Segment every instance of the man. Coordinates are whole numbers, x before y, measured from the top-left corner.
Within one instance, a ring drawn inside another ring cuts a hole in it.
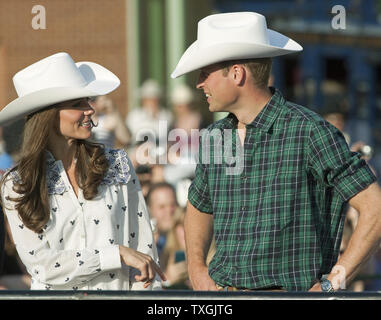
[[[209,126],[208,132],[221,130],[220,139],[201,139],[199,162],[189,191],[185,226],[187,258],[190,277],[194,290],[244,290],[331,291],[340,289],[353,278],[362,263],[378,245],[381,234],[381,192],[371,171],[359,155],[351,153],[341,133],[322,118],[308,109],[286,101],[278,90],[267,87],[272,57],[303,50],[301,46],[292,40],[267,28],[265,18],[258,13],[237,13],[210,15],[198,23],[198,39],[185,52],[172,75],[174,78],[191,71],[201,69],[197,87],[205,92],[211,112],[225,111],[230,113],[227,117]],[[344,220],[343,208],[347,201],[360,212],[359,222],[344,254],[337,260]],[[233,152],[241,152],[241,170],[228,171],[232,164],[215,157],[217,145],[225,147],[224,143],[231,143]],[[205,261],[213,231],[216,243],[216,252],[208,268]],[[238,130],[238,143],[233,143]],[[228,139],[228,129],[234,139]]]

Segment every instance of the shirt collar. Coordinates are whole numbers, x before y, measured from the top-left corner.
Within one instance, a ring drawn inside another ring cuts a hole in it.
[[[285,103],[286,101],[280,91],[274,87],[270,87],[270,89],[273,94],[270,99],[261,111],[253,121],[247,125],[257,128],[266,132],[268,132],[274,122],[278,116],[281,108]],[[236,128],[238,121],[234,114],[230,113],[224,120],[224,127],[232,128]]]
[[[49,195],[56,194],[63,194],[66,190],[67,192],[67,188],[61,176],[61,173],[63,169],[63,167],[59,165],[59,160],[56,160],[53,155],[50,151],[46,150],[47,176],[47,183],[48,193]]]
[[[261,111],[253,121],[249,125],[264,131],[268,132],[272,126],[272,125],[278,116],[281,108],[281,106],[285,104],[285,100],[282,94],[276,88],[270,87],[270,89],[273,94],[271,98]]]
[[[46,150],[46,161],[48,165],[51,165],[55,163],[56,161],[56,160],[53,155],[49,150]]]
[[[128,161],[128,156],[124,150],[119,150],[105,149],[105,155],[107,160],[109,164],[109,167],[101,183],[106,185],[127,184],[131,177],[130,167]],[[66,185],[62,176],[64,169],[61,160],[56,160],[53,155],[50,151],[46,150],[47,176],[47,186],[49,195],[56,194],[62,194],[68,190]]]

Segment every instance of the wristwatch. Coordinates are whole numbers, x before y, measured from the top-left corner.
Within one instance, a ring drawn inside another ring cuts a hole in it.
[[[321,288],[323,292],[334,292],[334,289],[330,280],[326,279],[322,279],[324,280],[321,280],[320,285],[321,283]]]

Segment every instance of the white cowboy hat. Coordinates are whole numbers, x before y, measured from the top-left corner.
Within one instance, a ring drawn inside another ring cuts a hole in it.
[[[152,79],[149,79],[145,80],[141,87],[140,93],[140,97],[143,98],[160,98],[162,94],[162,90],[159,84],[156,80]]]
[[[210,15],[199,21],[198,25],[197,40],[192,44],[189,47],[182,56],[171,76],[173,79],[187,73],[218,62],[239,59],[274,57],[300,51],[303,49],[297,42],[277,32],[267,28],[266,20],[263,15],[253,12],[235,12]]]
[[[86,97],[102,95],[106,94],[116,89],[120,84],[120,79],[110,71],[98,64],[91,62],[79,62],[75,63],[69,54],[62,52],[47,57],[25,68],[14,75],[13,81],[18,97],[3,108],[0,112],[0,125],[12,122],[37,111],[60,102]]]
[[[170,96],[170,102],[175,105],[178,104],[189,104],[193,101],[194,97],[193,91],[189,88],[189,86],[180,83],[175,86]]]

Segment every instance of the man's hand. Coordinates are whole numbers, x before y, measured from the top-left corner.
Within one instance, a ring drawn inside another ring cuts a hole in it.
[[[216,284],[210,277],[208,273],[208,268],[206,265],[205,267],[201,267],[195,268],[189,267],[188,271],[193,290],[200,291],[218,291]]]
[[[379,247],[381,236],[381,189],[377,183],[373,183],[350,199],[348,204],[359,212],[359,218],[354,231],[351,237],[347,247],[344,252],[339,258],[336,264],[332,269],[326,279],[330,280],[335,291],[346,287],[349,282],[353,280],[363,264]],[[313,286],[309,291],[321,291],[320,283]]]
[[[320,282],[318,282],[309,290],[307,291],[312,292],[322,292],[322,291],[321,287]]]

